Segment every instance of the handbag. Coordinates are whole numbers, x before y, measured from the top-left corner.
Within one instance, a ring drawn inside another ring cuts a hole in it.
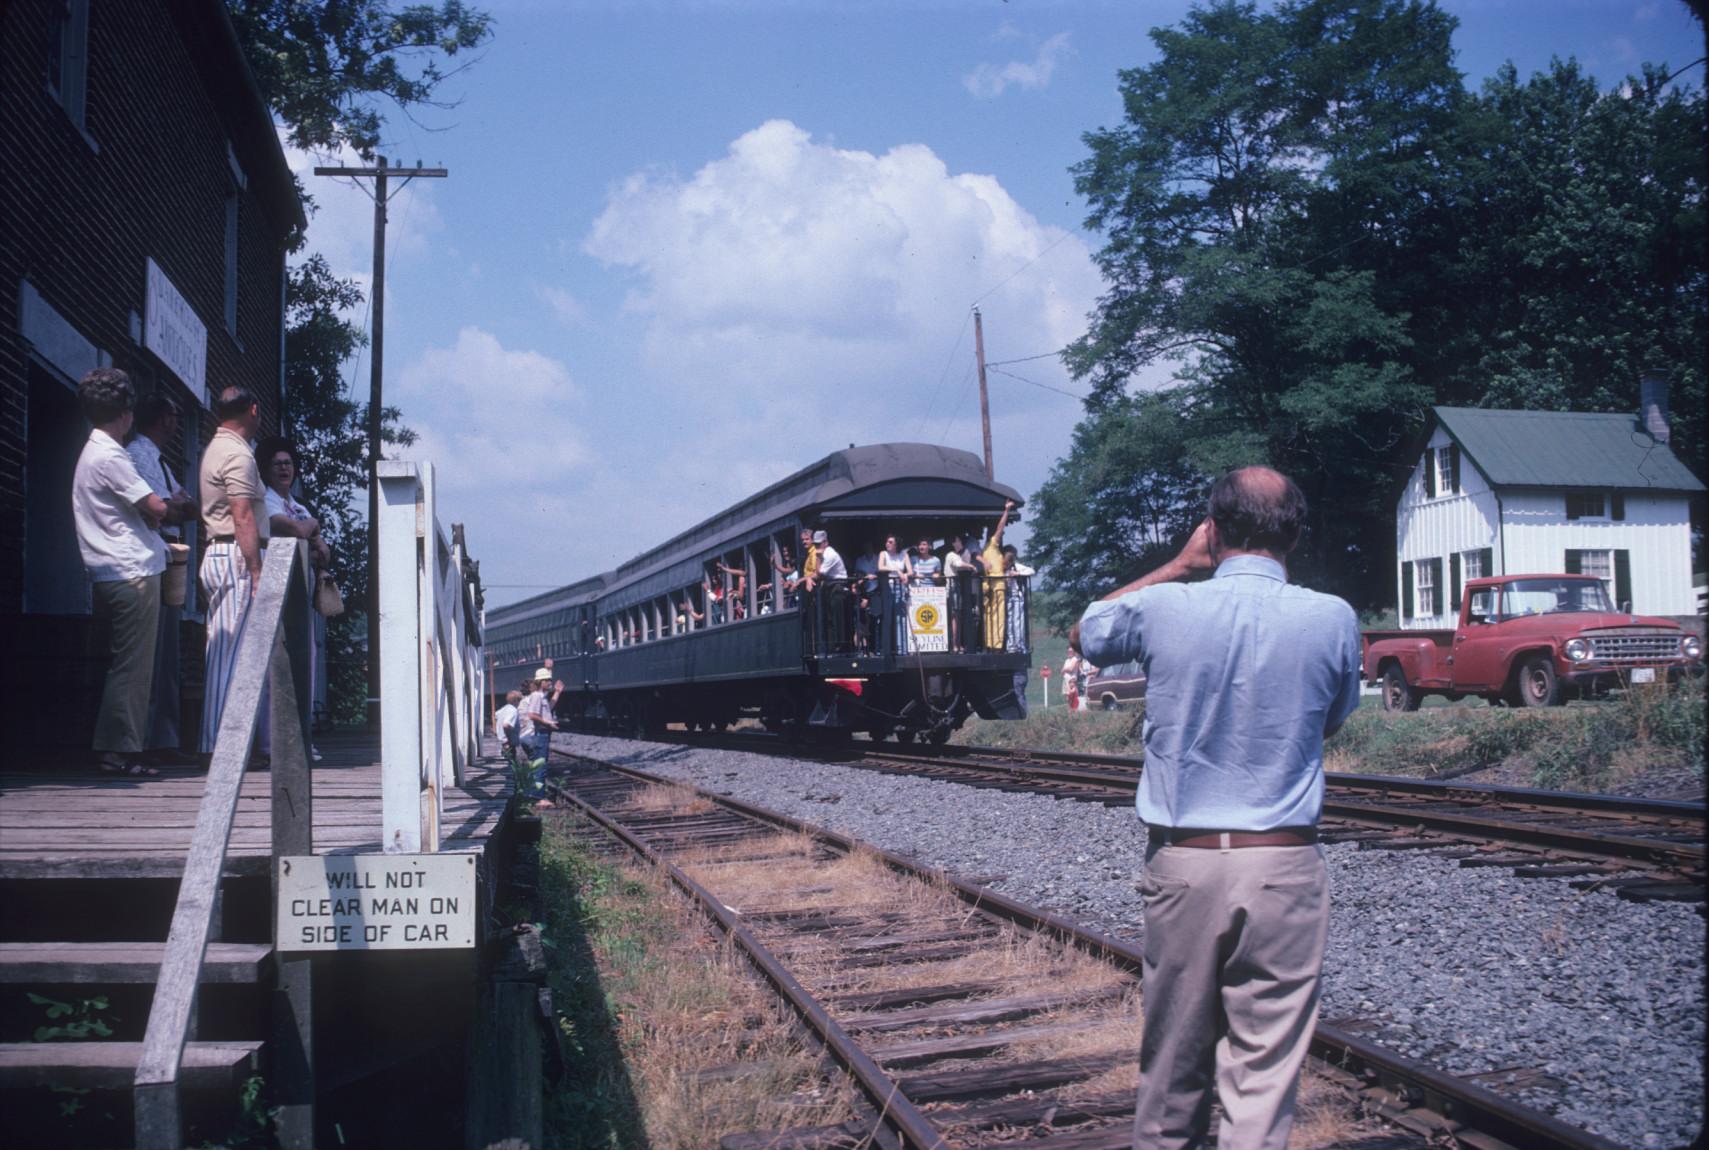
[[[345,609],[341,593],[332,575],[327,572],[321,572],[317,578],[313,600],[314,610],[324,617],[333,618],[343,614]]]

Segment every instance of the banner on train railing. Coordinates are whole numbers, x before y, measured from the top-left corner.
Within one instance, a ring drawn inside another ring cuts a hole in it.
[[[931,652],[943,652],[948,650],[948,626],[947,587],[918,584],[908,590],[907,611],[909,645],[910,651]]]
[[[279,951],[466,949],[475,946],[476,862],[473,854],[373,854],[369,855],[294,856],[280,858],[275,943]]]

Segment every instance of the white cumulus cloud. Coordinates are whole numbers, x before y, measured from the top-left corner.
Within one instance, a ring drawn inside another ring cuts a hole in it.
[[[1041,44],[1032,61],[1013,60],[1003,64],[982,63],[963,78],[963,85],[974,96],[984,99],[995,99],[1011,86],[1027,90],[1040,89],[1048,85],[1057,66],[1071,52],[1069,32],[1053,35]]]
[[[836,147],[788,121],[774,119],[742,135],[722,155],[689,174],[642,171],[616,183],[582,248],[626,280],[628,324],[641,330],[638,369],[618,393],[601,391],[593,405],[616,424],[598,440],[629,465],[621,498],[659,514],[628,517],[613,526],[612,560],[636,552],[770,482],[850,443],[920,440],[979,450],[978,404],[967,399],[973,353],[970,305],[980,302],[989,360],[1053,353],[1080,334],[1102,285],[1082,237],[1036,220],[990,175],[952,172],[928,145],[907,142],[880,153]],[[991,386],[998,476],[1030,494],[1064,450],[1081,408],[1068,397],[993,374]],[[1079,393],[1054,357],[1015,368],[1031,380]]]

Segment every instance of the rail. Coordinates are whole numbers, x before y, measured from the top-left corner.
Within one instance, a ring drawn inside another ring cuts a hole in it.
[[[249,608],[167,940],[133,1084],[135,1138],[139,1150],[176,1150],[183,1145],[179,1082],[183,1054],[190,1034],[205,951],[218,909],[220,884],[244,773],[264,700],[270,694],[271,760],[271,846],[273,857],[312,852],[312,792],[309,762],[309,657],[310,567],[305,543],[277,540],[267,549],[254,598]],[[312,1137],[312,1048],[309,1029],[308,962],[301,959],[278,962],[272,1084],[281,1108],[281,1141],[306,1146]]]
[[[482,657],[482,631],[473,573],[459,530],[447,535],[437,520],[435,472],[430,463],[382,460],[377,467],[380,490],[378,509],[381,728],[383,845],[387,853],[433,852],[439,848],[443,787],[462,783],[468,765],[479,755],[486,673]]]
[[[804,647],[808,657],[859,656],[889,660],[929,651],[963,654],[1028,653],[1029,575],[978,576],[960,572],[943,584],[909,586],[898,575],[857,575],[845,580],[824,580],[805,596]]]

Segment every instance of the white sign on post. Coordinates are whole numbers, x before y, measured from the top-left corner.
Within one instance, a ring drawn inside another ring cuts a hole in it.
[[[947,587],[917,584],[908,590],[907,611],[909,647],[911,651],[939,652],[948,651],[947,616]]]
[[[291,856],[280,858],[275,943],[280,951],[463,949],[475,946],[476,860],[473,854]]]
[[[146,260],[146,285],[144,315],[144,346],[154,353],[192,392],[205,407],[208,401],[205,382],[207,330],[191,306],[150,256]]]

